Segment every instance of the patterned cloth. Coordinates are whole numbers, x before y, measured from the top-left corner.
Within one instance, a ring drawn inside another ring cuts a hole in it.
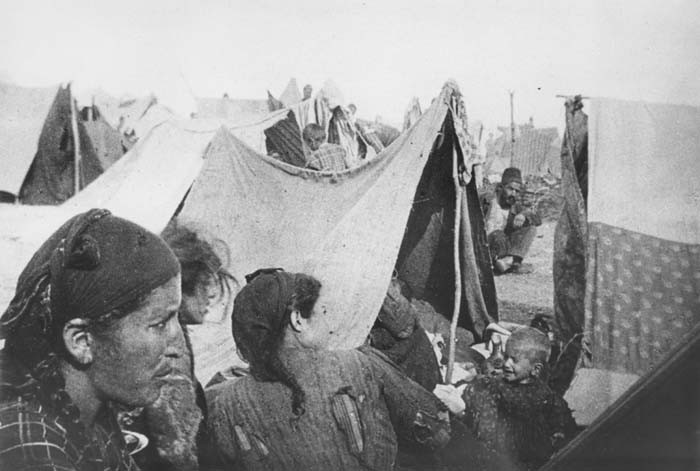
[[[134,471],[138,469],[128,452],[122,433],[110,408],[105,407],[95,424],[94,431],[85,442],[77,443],[69,438],[69,430],[76,427],[68,417],[62,416],[39,401],[39,386],[27,375],[18,374],[4,353],[1,359],[2,383],[0,387],[0,470],[81,471],[85,470],[116,471]]]
[[[644,375],[689,331],[700,321],[700,246],[669,241],[600,223],[590,223],[589,228],[587,288],[585,311],[586,338],[590,343],[594,367]]]
[[[389,470],[394,468],[397,448],[397,436],[413,442],[416,449],[422,442],[428,449],[444,445],[449,437],[449,423],[437,415],[445,408],[436,397],[408,379],[381,354],[358,351],[322,351],[300,349],[286,352],[285,358],[306,393],[305,413],[297,418],[292,414],[290,389],[279,382],[260,382],[250,376],[227,382],[207,390],[211,436],[218,448],[227,467],[246,470],[302,469],[307,470]]]
[[[490,469],[537,469],[558,449],[576,434],[577,428],[566,401],[542,382],[536,381],[526,384],[516,384],[505,382],[501,377],[480,376],[469,383],[463,394],[466,407],[463,422],[475,433],[478,440],[485,445],[487,456],[474,456],[474,466],[465,466],[465,469],[479,469],[483,467]]]
[[[323,143],[319,149],[313,152],[308,159],[306,167],[314,170],[325,171],[339,172],[347,169],[346,158],[347,153],[344,148],[336,144]]]

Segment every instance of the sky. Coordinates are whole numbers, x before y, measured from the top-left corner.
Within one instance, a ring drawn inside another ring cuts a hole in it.
[[[317,90],[328,77],[335,81],[349,102],[357,104],[359,116],[400,125],[409,100],[415,95],[425,109],[447,79],[456,79],[464,96],[469,119],[482,121],[489,130],[510,123],[509,91],[513,91],[515,121],[526,122],[532,115],[537,126],[563,126],[563,103],[556,94],[577,94],[659,102],[700,105],[700,4],[697,0],[513,1],[417,1],[299,0],[295,1],[151,0],[122,0],[0,1],[0,79],[27,86],[45,86],[72,81],[77,91],[99,88],[117,96],[154,93],[163,104],[186,116],[194,109],[194,97],[217,97],[226,92],[232,98],[266,98],[267,89],[278,96],[292,76],[301,86],[309,82]]]

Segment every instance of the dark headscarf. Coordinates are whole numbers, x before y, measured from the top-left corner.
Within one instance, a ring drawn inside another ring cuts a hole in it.
[[[251,364],[251,372],[257,379],[265,381],[276,379],[270,378],[267,369],[269,358],[276,346],[276,342],[282,340],[278,337],[284,334],[286,315],[294,294],[295,282],[295,274],[286,272],[279,269],[273,269],[254,274],[246,278],[251,280],[236,296],[232,315],[232,327],[233,335],[236,345],[244,359]]]
[[[7,338],[10,344],[34,342],[33,346],[23,349],[31,358],[23,358],[25,364],[31,368],[49,354],[56,351],[56,337],[68,320],[77,317],[95,320],[134,303],[179,273],[179,263],[172,252],[161,238],[136,224],[112,215],[108,210],[93,209],[85,213],[75,216],[62,225],[38,250],[20,275],[14,298],[0,320],[0,337]]]
[[[234,339],[243,358],[250,363],[252,377],[260,381],[280,381],[292,390],[292,410],[298,417],[304,413],[305,393],[293,373],[279,357],[292,307],[298,308],[304,317],[310,314],[321,286],[317,280],[307,275],[284,272],[279,269],[263,269],[245,277],[248,283],[236,296],[232,317],[232,327]]]

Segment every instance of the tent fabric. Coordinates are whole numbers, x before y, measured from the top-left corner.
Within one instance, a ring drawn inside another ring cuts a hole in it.
[[[700,324],[677,340],[675,347],[660,361],[656,367],[635,384],[589,427],[557,454],[543,467],[542,471],[567,470],[654,471],[663,469],[684,470],[700,470],[700,455],[698,451],[698,436],[700,428],[700,367]]]
[[[531,125],[521,125],[516,135],[515,144],[510,141],[510,129],[502,128],[507,130],[490,146],[489,152],[485,157],[485,169],[488,174],[499,174],[504,169],[512,166],[520,169],[523,177],[545,175],[549,173],[558,177],[561,171],[558,164],[552,160],[551,146],[558,138],[558,130],[554,128],[535,128]],[[513,155],[511,160],[511,150]]]
[[[203,159],[208,145],[215,135],[215,129],[209,124],[200,128],[175,122],[166,122],[153,129],[149,135],[142,139],[125,155],[84,190],[60,207],[70,215],[95,207],[107,208],[116,215],[129,219],[157,233],[163,230],[197,175],[203,164]]]
[[[99,113],[91,120],[83,120],[82,125],[86,132],[94,153],[97,157],[103,170],[106,170],[124,154],[121,135],[116,129],[112,128],[109,124]]]
[[[594,367],[640,374],[647,372],[673,347],[681,336],[700,322],[700,214],[696,202],[700,187],[697,176],[700,171],[700,137],[697,132],[700,125],[700,109],[687,106],[661,105],[594,98],[591,108],[588,214],[588,237],[585,315],[585,333],[591,349]]]
[[[279,160],[295,166],[302,167],[306,167],[306,158],[304,153],[302,136],[294,112],[289,110],[286,118],[278,122],[264,131],[266,139],[266,143],[267,155],[277,154]]]
[[[5,192],[15,196],[19,195],[22,185],[39,147],[39,139],[60,87],[38,88],[26,88],[0,82],[0,140],[2,144],[0,148],[0,161],[3,169],[0,173],[0,192]]]
[[[449,95],[452,89],[447,88],[416,125],[376,158],[356,168],[336,174],[299,169],[254,152],[234,136],[220,131],[207,152],[206,163],[194,184],[179,216],[182,223],[192,225],[226,242],[230,251],[228,268],[238,279],[260,267],[280,266],[290,271],[303,271],[317,276],[323,284],[318,306],[329,315],[323,334],[329,348],[350,348],[361,344],[366,338],[384,297],[395,266],[401,266],[399,251],[405,233],[424,230],[424,227],[406,227],[409,216],[419,202],[424,191],[420,185],[426,165],[452,167],[453,152],[434,152],[433,145],[443,130],[455,144],[454,133],[445,125],[449,111]],[[443,219],[445,229],[437,237],[447,238],[446,233],[451,232],[455,197],[431,219]],[[442,313],[451,316],[453,294],[446,290],[442,306],[449,305],[449,311]],[[473,291],[463,295],[470,308],[485,301],[471,298]],[[452,248],[447,257],[440,253],[448,267],[452,264]],[[464,278],[464,286],[477,281]],[[475,255],[464,254],[474,264]],[[473,268],[462,273],[473,273],[479,269]],[[472,312],[463,312],[461,316],[469,317]]]
[[[700,244],[700,212],[698,206],[700,191],[700,132],[700,107],[644,103],[607,99],[591,99],[591,105],[589,185],[591,194],[588,207],[589,221],[603,223],[666,240],[688,244]]]
[[[587,234],[586,203],[582,188],[585,188],[587,175],[576,170],[587,168],[588,153],[587,148],[587,126],[588,118],[581,108],[570,100],[566,105],[567,125],[561,150],[562,188],[564,201],[563,208],[555,228],[553,258],[554,304],[554,326],[557,338],[562,342],[560,357],[551,373],[550,386],[562,395],[569,386],[579,359],[584,322],[584,300],[586,291],[586,256]]]
[[[283,103],[285,107],[289,107],[298,103],[302,101],[302,95],[300,91],[299,87],[295,78],[291,78],[284,90],[279,96],[279,100]]]
[[[75,146],[71,121],[73,110],[70,86],[59,90],[47,117],[40,135],[38,149],[20,190],[19,199],[23,204],[44,205],[55,205],[63,202],[75,194]],[[78,165],[78,174],[79,190],[87,185],[103,172],[103,168],[82,121],[77,120],[77,125],[80,147],[80,157]]]

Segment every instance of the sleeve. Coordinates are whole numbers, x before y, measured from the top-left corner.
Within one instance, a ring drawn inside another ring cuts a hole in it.
[[[450,429],[449,414],[445,405],[434,395],[407,377],[394,363],[381,353],[371,348],[362,348],[368,359],[380,382],[385,400],[397,435],[402,438],[412,442],[421,444],[433,449],[441,448],[446,445],[450,438]]]

